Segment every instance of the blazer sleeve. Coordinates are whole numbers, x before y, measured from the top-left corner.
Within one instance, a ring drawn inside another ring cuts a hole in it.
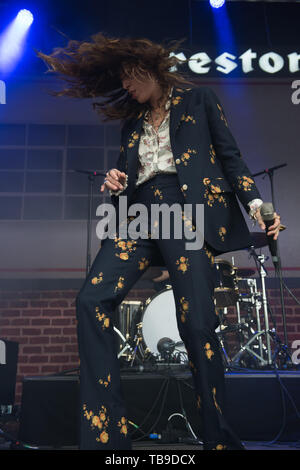
[[[125,149],[125,142],[126,128],[126,124],[125,124],[122,129],[121,134],[121,138],[120,151],[118,159],[116,164],[116,168],[122,172],[126,173],[127,172],[127,168],[126,161],[127,161]],[[116,206],[118,199],[119,194],[121,194],[126,188],[126,186],[122,192],[118,191],[115,191],[118,194],[114,194],[114,191],[109,191],[110,192],[111,200],[113,205]],[[127,182],[126,185],[127,187]]]
[[[233,136],[229,128],[222,105],[213,90],[209,88],[204,88],[204,99],[212,141],[216,154],[225,175],[229,183],[238,197],[247,212],[249,212],[249,206],[246,204],[255,199],[261,199],[261,196],[251,175],[251,172],[242,158],[241,153]]]

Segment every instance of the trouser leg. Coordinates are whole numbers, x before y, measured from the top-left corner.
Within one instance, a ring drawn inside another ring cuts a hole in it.
[[[95,260],[88,276],[77,298],[78,339],[80,360],[80,449],[131,449],[125,406],[121,388],[119,362],[117,355],[116,335],[113,329],[114,320],[112,313],[151,262],[151,257],[154,249],[150,240],[122,240],[116,237],[115,239],[106,239]]]
[[[175,300],[178,329],[188,353],[190,366],[194,382],[197,404],[202,420],[204,445],[205,449],[225,450],[229,446],[239,448],[240,442],[230,429],[225,418],[225,383],[223,363],[219,341],[215,330],[219,322],[215,311],[214,296],[215,279],[214,262],[215,251],[205,243],[201,249],[191,250],[186,248],[187,239],[183,236],[179,239],[172,238],[168,240],[160,239],[156,242],[162,254],[169,272]],[[161,188],[159,193],[163,201],[170,203],[178,197],[175,188]]]
[[[171,240],[172,247],[165,255],[166,264],[169,272],[175,300],[178,329],[181,337],[187,349],[191,371],[193,375],[197,405],[202,417],[205,449],[225,446],[225,437],[220,427],[220,416],[223,412],[224,396],[224,372],[219,343],[215,330],[218,324],[213,298],[214,286],[214,279],[213,268],[207,247],[195,252],[184,250],[183,241]]]

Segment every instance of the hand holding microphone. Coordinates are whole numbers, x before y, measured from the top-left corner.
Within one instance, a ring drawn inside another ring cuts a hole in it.
[[[280,221],[280,216],[274,211],[272,203],[263,203],[260,208],[256,211],[255,215],[255,219],[256,219],[261,229],[266,231],[268,236],[274,235],[272,240],[277,240],[279,233],[281,224]]]
[[[272,203],[263,203],[254,215],[261,229],[266,231],[268,242],[268,244],[274,265],[276,267],[278,266],[277,247],[277,240],[281,225],[280,221],[280,217],[274,210]]]

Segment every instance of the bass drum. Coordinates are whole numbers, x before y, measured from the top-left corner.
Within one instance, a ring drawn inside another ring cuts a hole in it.
[[[170,340],[175,343],[170,362],[186,363],[188,360],[186,349],[180,337],[177,325],[175,301],[172,288],[166,288],[147,300],[141,312],[140,318],[140,322],[137,326],[141,333],[143,344],[141,353],[144,357],[150,353],[160,359],[162,359],[158,346],[159,341],[164,338]]]

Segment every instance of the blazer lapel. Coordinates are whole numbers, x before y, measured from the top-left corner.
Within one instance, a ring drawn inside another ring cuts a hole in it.
[[[140,114],[133,122],[128,131],[126,142],[127,150],[128,173],[129,181],[135,182],[137,172],[138,158],[138,151],[141,135],[144,117],[144,113],[140,113]]]
[[[182,117],[184,114],[187,106],[187,102],[186,95],[188,91],[183,89],[174,87],[171,99],[170,118],[170,139],[172,148],[174,148],[174,140],[176,132],[180,124]]]

